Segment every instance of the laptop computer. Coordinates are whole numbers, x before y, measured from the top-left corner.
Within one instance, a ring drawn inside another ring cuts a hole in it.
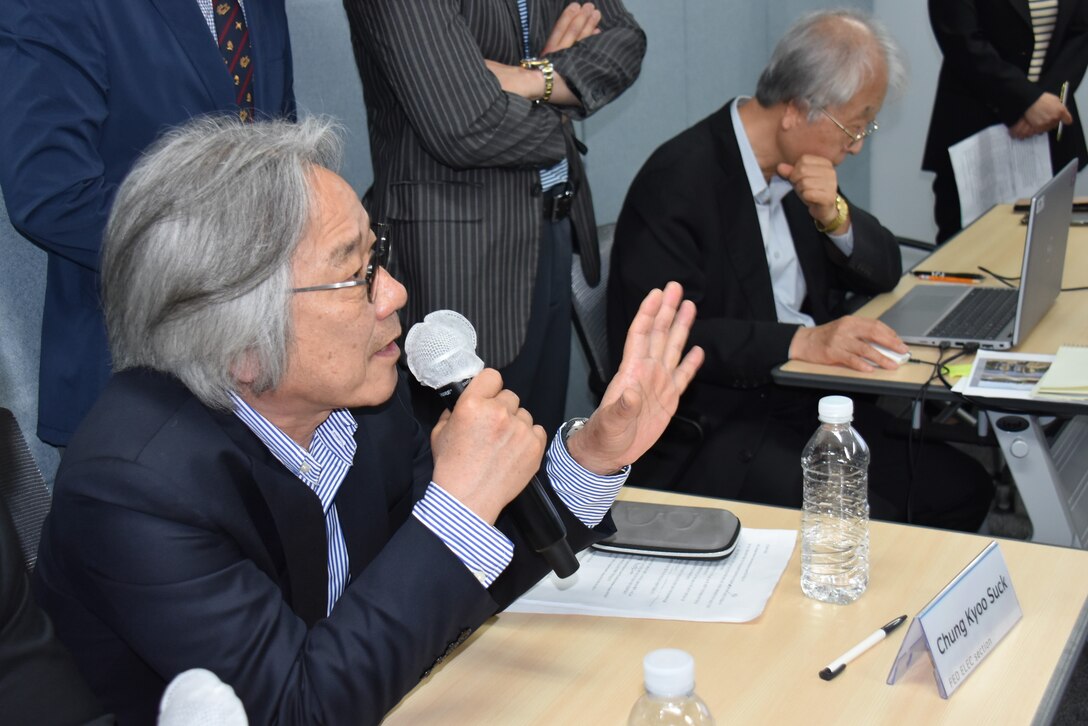
[[[1019,288],[981,287],[969,284],[937,283],[916,286],[879,318],[888,325],[907,343],[933,346],[948,345],[961,348],[973,345],[987,349],[1008,349],[1020,343],[1047,312],[1059,293],[1063,275],[1077,166],[1075,159],[1042,186],[1031,200]]]

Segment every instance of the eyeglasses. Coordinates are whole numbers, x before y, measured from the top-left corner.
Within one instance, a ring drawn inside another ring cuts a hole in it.
[[[292,288],[292,293],[339,289],[363,285],[367,285],[367,298],[370,303],[375,301],[376,281],[379,268],[387,268],[390,250],[389,223],[373,223],[372,226],[377,238],[372,248],[363,278],[339,282],[296,288]]]
[[[875,119],[869,122],[861,132],[853,132],[846,127],[836,119],[825,109],[820,108],[821,112],[837,126],[849,137],[850,141],[849,146],[860,142],[875,133],[880,128]]]

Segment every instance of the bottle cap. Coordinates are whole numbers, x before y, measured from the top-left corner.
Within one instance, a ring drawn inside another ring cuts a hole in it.
[[[819,420],[825,423],[839,424],[852,422],[853,412],[853,402],[849,397],[837,395],[823,397],[819,400],[818,409]]]
[[[691,694],[694,689],[694,659],[688,652],[677,649],[658,649],[647,654],[643,661],[645,689],[652,695],[665,697]]]

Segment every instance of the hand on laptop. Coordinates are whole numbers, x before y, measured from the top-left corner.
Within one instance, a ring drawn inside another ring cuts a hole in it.
[[[900,366],[896,361],[880,353],[871,343],[877,344],[897,353],[909,353],[909,349],[889,326],[877,320],[853,316],[845,316],[832,322],[811,328],[803,327],[798,328],[791,342],[789,353],[789,359],[832,365],[840,365],[863,372],[874,371],[873,361],[883,369],[894,370]]]

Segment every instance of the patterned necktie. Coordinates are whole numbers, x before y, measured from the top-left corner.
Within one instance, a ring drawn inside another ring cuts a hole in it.
[[[218,42],[228,73],[232,79],[236,90],[236,103],[239,108],[239,118],[245,122],[252,122],[254,116],[253,83],[254,67],[251,41],[243,13],[238,0],[216,0],[214,7],[215,13],[215,24]]]

